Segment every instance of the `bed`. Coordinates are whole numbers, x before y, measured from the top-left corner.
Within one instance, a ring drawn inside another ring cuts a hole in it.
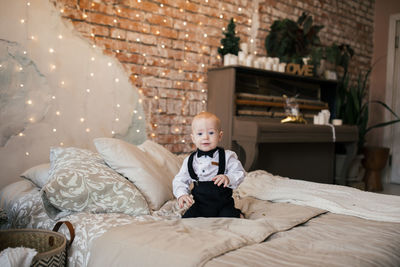
[[[30,228],[51,229],[58,220],[71,221],[75,229],[75,239],[69,251],[68,266],[323,266],[400,266],[400,197],[366,192],[348,187],[309,182],[282,177],[260,170],[247,173],[245,180],[234,193],[235,204],[245,214],[245,219],[229,218],[202,218],[180,219],[186,208],[180,209],[172,195],[171,181],[184,159],[175,155],[156,143],[149,141],[137,146],[112,138],[98,138],[94,140],[96,151],[76,148],[53,147],[50,152],[50,162],[31,167],[20,176],[24,179],[4,187],[0,193],[0,207],[7,213],[8,222],[0,225],[2,229],[15,228]],[[61,231],[68,236],[68,230],[61,227]]]

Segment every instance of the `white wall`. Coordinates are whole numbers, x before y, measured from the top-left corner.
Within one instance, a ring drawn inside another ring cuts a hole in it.
[[[75,32],[72,26],[61,20],[60,11],[47,0],[25,1],[16,1],[0,0],[0,149],[0,188],[16,180],[23,171],[32,166],[49,161],[49,147],[54,146],[75,146],[94,150],[92,138],[117,136],[137,145],[146,139],[145,120],[137,88],[132,86],[127,75],[115,58],[104,55],[101,48],[93,46]]]

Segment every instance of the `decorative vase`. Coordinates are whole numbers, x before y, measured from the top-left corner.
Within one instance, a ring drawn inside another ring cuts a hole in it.
[[[367,191],[372,191],[377,192],[382,191],[381,171],[386,165],[389,155],[390,149],[385,147],[365,147],[362,149],[364,156],[364,160],[363,158],[362,163],[366,171],[364,177],[365,186]]]

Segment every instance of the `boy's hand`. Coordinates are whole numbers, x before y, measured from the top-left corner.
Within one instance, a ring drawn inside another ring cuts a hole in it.
[[[222,174],[219,175],[215,176],[212,180],[217,186],[221,186],[223,183],[224,187],[227,187],[228,186],[230,181],[229,182],[229,178],[226,175]]]
[[[189,208],[194,202],[192,198],[187,194],[186,194],[184,195],[183,195],[178,198],[178,202],[179,208],[183,208],[184,204],[186,203]]]

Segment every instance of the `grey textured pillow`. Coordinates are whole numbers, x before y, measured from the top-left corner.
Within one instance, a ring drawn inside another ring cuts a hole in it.
[[[89,150],[71,147],[67,148],[56,147],[51,149],[50,154],[51,167],[49,181],[42,189],[42,193],[53,206],[62,211],[84,211],[96,213],[114,212],[125,213],[131,215],[149,214],[149,209],[146,201],[143,196],[135,186],[125,178],[120,175],[106,165],[100,155]]]
[[[37,165],[30,168],[23,173],[22,172],[21,177],[31,181],[33,183],[38,187],[41,188],[47,183],[49,179],[50,163],[45,163],[43,164]]]

